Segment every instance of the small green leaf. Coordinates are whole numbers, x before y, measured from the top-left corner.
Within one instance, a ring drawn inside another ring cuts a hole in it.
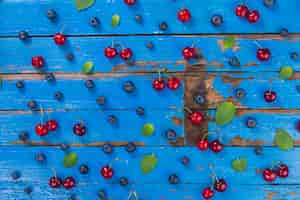
[[[279,149],[284,150],[288,150],[293,147],[294,144],[293,139],[289,134],[289,133],[282,129],[277,129],[276,132],[275,139],[275,143]]]
[[[240,159],[236,159],[232,161],[231,165],[232,169],[238,172],[242,172],[246,170],[247,166],[247,159],[245,158],[238,158]]]
[[[119,25],[120,21],[120,16],[117,14],[116,14],[112,16],[112,26],[115,27]]]
[[[72,167],[77,164],[78,158],[76,153],[72,152],[71,152],[67,154],[66,154],[63,161],[64,166],[68,168]]]
[[[235,40],[234,36],[227,36],[229,37],[225,37],[223,41],[223,43],[224,49],[233,48],[235,45]]]
[[[279,77],[283,79],[287,79],[291,77],[293,75],[293,71],[294,72],[292,67],[290,66],[283,66],[282,68],[281,66]]]
[[[75,0],[75,5],[78,11],[80,11],[86,9],[90,7],[94,4],[95,0]]]
[[[216,115],[216,121],[217,125],[224,125],[230,122],[231,122],[235,115],[236,110],[235,105],[231,102],[224,102],[220,104],[219,104],[217,108]]]
[[[153,154],[149,154],[151,155],[146,155],[142,158],[140,166],[141,167],[141,171],[145,174],[146,174],[153,170],[157,164],[158,160],[156,156]]]
[[[154,133],[155,129],[154,125],[150,123],[146,123],[142,128],[142,134],[145,136],[152,136]]]
[[[85,62],[82,67],[82,72],[85,74],[89,74],[93,72],[94,67],[94,63],[90,61],[86,62]]]

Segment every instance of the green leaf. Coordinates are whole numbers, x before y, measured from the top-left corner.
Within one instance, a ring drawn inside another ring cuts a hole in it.
[[[153,154],[149,154],[151,155],[146,155],[142,158],[140,166],[141,167],[141,171],[145,174],[149,173],[150,172],[154,169],[157,164],[158,160],[156,156]]]
[[[292,67],[290,66],[283,66],[282,68],[281,66],[279,77],[283,79],[287,79],[291,77],[292,76],[294,71]]]
[[[155,129],[154,125],[150,123],[146,123],[142,128],[142,134],[145,136],[152,136],[154,133]]]
[[[231,164],[232,169],[238,172],[242,172],[246,170],[247,166],[247,159],[245,158],[238,158],[240,159],[233,160]]]
[[[63,161],[64,166],[68,168],[73,167],[75,164],[76,166],[76,164],[78,160],[77,154],[73,152],[69,152],[71,153],[66,154]]]
[[[220,104],[219,104],[217,108],[216,115],[216,121],[217,125],[224,125],[230,122],[231,122],[235,115],[236,110],[235,105],[231,102],[224,102]]]
[[[112,16],[112,26],[115,27],[119,25],[120,21],[120,16],[117,14],[116,14]]]
[[[94,67],[94,63],[90,61],[86,62],[85,62],[82,67],[82,72],[85,74],[89,74],[93,72]]]
[[[233,48],[235,45],[235,40],[234,36],[228,36],[224,38],[223,43],[224,49]]]
[[[288,150],[293,147],[293,139],[289,134],[288,132],[282,129],[277,129],[276,132],[275,139],[275,143],[279,149],[284,150]]]
[[[95,0],[75,0],[75,5],[78,11],[80,11],[86,9],[90,7],[94,4]]]

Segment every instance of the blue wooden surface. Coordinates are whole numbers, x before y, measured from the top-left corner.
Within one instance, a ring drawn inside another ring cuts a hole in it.
[[[72,1],[47,0],[38,3],[31,1],[22,0],[17,1],[3,0],[0,5],[1,12],[0,18],[3,19],[1,27],[1,35],[17,35],[18,31],[23,30],[27,30],[34,35],[45,35],[54,34],[62,29],[68,34],[135,34],[140,33],[144,34],[159,33],[164,33],[159,30],[158,25],[163,21],[168,22],[169,28],[165,33],[183,33],[188,34],[205,33],[278,33],[282,28],[286,28],[291,32],[297,32],[299,28],[300,24],[296,19],[299,15],[298,9],[299,3],[297,0],[291,0],[287,3],[283,1],[278,1],[273,8],[266,8],[261,1],[246,1],[250,9],[257,9],[261,14],[261,20],[256,24],[251,24],[246,21],[234,15],[234,8],[242,2],[238,0],[228,1],[224,0],[198,1],[183,1],[139,0],[136,6],[129,7],[121,1],[111,0],[98,0],[95,5],[85,11],[77,12]],[[189,8],[192,14],[192,19],[190,23],[184,24],[177,20],[177,11],[182,8]],[[210,24],[210,17],[215,14],[223,15],[224,23],[222,27],[215,27]],[[48,9],[54,9],[57,11],[59,18],[56,23],[50,22],[45,16]],[[100,27],[95,29],[89,26],[89,21],[92,16],[97,16],[101,22]],[[115,14],[121,15],[120,27],[111,27],[111,17]],[[135,23],[134,16],[138,14],[143,16],[143,24]]]

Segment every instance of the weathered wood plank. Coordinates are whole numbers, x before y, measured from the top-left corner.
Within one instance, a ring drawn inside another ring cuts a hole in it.
[[[299,2],[296,0],[290,0],[289,3],[278,1],[273,8],[268,8],[263,5],[262,1],[250,1],[246,3],[250,8],[259,10],[261,17],[260,21],[256,24],[251,24],[246,21],[234,15],[234,8],[242,2],[237,0],[231,1],[223,1],[213,0],[199,3],[197,0],[189,1],[166,1],[154,0],[150,1],[144,0],[139,0],[136,6],[129,7],[121,1],[101,0],[96,1],[95,5],[85,11],[77,12],[72,1],[47,0],[37,3],[33,1],[19,0],[3,0],[0,5],[1,13],[0,18],[4,19],[1,26],[1,35],[17,35],[18,31],[23,30],[27,30],[34,35],[50,35],[63,29],[65,33],[72,34],[147,34],[152,33],[156,34],[163,33],[243,33],[278,33],[281,28],[287,28],[290,32],[297,33],[300,25],[295,19],[300,16],[298,10]],[[189,8],[192,14],[192,19],[190,23],[184,24],[177,20],[177,11],[182,8]],[[215,14],[223,15],[224,23],[222,27],[215,27],[210,24],[210,17]],[[46,13],[48,9],[55,9],[58,15],[58,20],[54,23],[50,21],[46,18]],[[118,27],[111,27],[111,17],[115,14],[121,15],[121,21]],[[89,19],[94,16],[98,17],[101,23],[99,28],[94,28],[89,25]],[[159,24],[163,21],[167,22],[169,27],[166,32],[159,31]],[[142,23],[140,24],[133,19],[135,15],[142,15]]]
[[[103,110],[99,109],[67,111],[53,111],[41,113],[40,112],[34,113],[28,112],[14,111],[8,112],[4,111],[0,112],[0,145],[10,145],[14,143],[22,143],[19,139],[19,133],[26,131],[29,135],[28,143],[32,143],[38,145],[57,145],[64,143],[75,145],[100,145],[106,142],[111,142],[116,145],[121,144],[125,144],[128,142],[136,142],[140,144],[151,145],[167,145],[169,142],[164,133],[169,129],[175,130],[178,140],[182,140],[184,133],[182,121],[183,115],[182,111],[178,110],[153,110],[145,108],[145,116],[138,116],[134,109],[128,110]],[[44,123],[50,119],[55,119],[59,124],[58,130],[44,137],[40,137],[35,134],[35,126],[39,123],[43,122]],[[83,122],[87,128],[87,134],[81,137],[74,135],[72,128],[77,122]],[[142,128],[146,123],[150,123],[154,125],[155,129],[154,135],[146,137],[142,135]],[[117,124],[110,124],[108,121],[108,117],[112,115],[117,118]]]

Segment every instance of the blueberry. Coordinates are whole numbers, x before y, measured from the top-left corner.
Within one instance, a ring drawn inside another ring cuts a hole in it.
[[[15,180],[19,179],[21,176],[21,175],[20,171],[13,171],[10,176],[11,176],[12,179]]]
[[[21,132],[19,135],[19,140],[21,140],[23,142],[27,142],[29,138],[29,134],[26,132]]]
[[[35,160],[40,163],[44,163],[46,160],[46,155],[42,153],[37,153],[35,156]]]
[[[136,151],[136,145],[132,142],[128,142],[130,143],[126,144],[125,148],[127,152],[131,153],[132,152]]]
[[[194,101],[198,104],[200,105],[205,103],[205,97],[202,95],[199,94],[194,96]]]
[[[113,146],[110,144],[107,143],[103,145],[102,150],[103,152],[107,154],[111,154],[113,151]]]
[[[121,177],[119,180],[119,182],[121,186],[125,186],[128,185],[129,182],[127,178],[125,177]]]
[[[171,141],[176,141],[177,134],[176,133],[173,129],[169,129],[165,131],[165,135],[168,140]]]
[[[20,40],[24,40],[28,39],[29,35],[28,32],[24,31],[20,31],[18,35],[18,36]]]
[[[79,196],[78,198],[77,195],[73,194],[72,194],[71,195],[68,199],[69,200],[80,200]]]
[[[123,90],[128,93],[133,93],[135,90],[136,89],[134,83],[131,81],[127,81],[123,83]]]
[[[263,0],[263,2],[266,7],[270,7],[274,6],[274,5],[276,2],[276,0]]]
[[[239,59],[235,56],[233,56],[229,59],[228,64],[231,66],[236,67],[240,67],[241,65]]]
[[[18,81],[16,82],[16,86],[19,90],[20,89],[24,88],[24,81]]]
[[[180,182],[179,177],[175,174],[171,174],[168,179],[169,183],[172,184],[178,184]]]
[[[70,61],[74,60],[74,54],[70,52],[66,54],[65,57],[66,59]]]
[[[246,124],[248,128],[255,128],[257,124],[257,122],[255,118],[249,117],[248,119],[247,117]]]
[[[58,91],[54,93],[54,99],[56,99],[58,101],[62,101],[64,97],[62,92]]]
[[[51,9],[47,11],[47,15],[46,13],[48,19],[53,21],[54,20],[57,18],[57,14],[55,10]]]
[[[100,189],[98,192],[98,196],[100,199],[101,200],[107,200],[107,194],[105,190],[104,189]]]
[[[66,151],[71,147],[67,144],[65,143],[63,143],[59,145],[61,150]]]
[[[89,167],[85,164],[83,164],[79,166],[79,172],[82,174],[88,174],[89,170]]]
[[[254,150],[254,151],[256,155],[260,155],[263,154],[263,150],[261,146],[256,146]]]
[[[223,23],[223,17],[220,15],[213,15],[211,18],[211,23],[215,26],[221,26]]]
[[[45,77],[45,80],[49,81],[47,82],[51,82],[55,81],[55,77],[53,73],[46,73],[44,77]]]
[[[246,95],[246,91],[242,88],[237,88],[235,91],[235,97],[239,99],[243,99]]]
[[[117,120],[118,121],[116,116],[112,115],[109,115],[107,119],[108,123],[109,123],[113,125],[117,124]]]
[[[296,88],[297,92],[300,93],[300,85],[297,85]]]
[[[28,186],[24,188],[24,193],[28,195],[29,195],[33,192],[33,188],[30,186]]]
[[[165,22],[161,22],[159,25],[159,29],[162,31],[166,31],[168,28],[168,24]]]
[[[143,21],[143,17],[140,15],[135,15],[134,18],[137,23],[141,24]]]
[[[140,116],[143,116],[145,113],[145,109],[142,107],[137,107],[136,110],[136,114]]]
[[[96,17],[91,17],[90,20],[90,22],[89,22],[92,27],[98,27],[100,23],[99,19]]]
[[[92,80],[86,80],[85,83],[85,87],[89,89],[91,89],[95,87],[94,81]]]
[[[36,101],[34,100],[30,100],[27,104],[28,108],[32,110],[36,110],[38,106]]]
[[[96,103],[99,105],[105,105],[106,101],[106,98],[103,96],[101,96],[96,99]]]
[[[288,37],[289,35],[288,29],[284,28],[280,30],[280,36],[283,37]]]
[[[146,47],[149,49],[153,49],[154,47],[154,46],[153,42],[149,41],[146,43]]]
[[[187,165],[191,162],[190,161],[189,157],[185,156],[184,156],[182,157],[181,158],[181,163],[186,166]]]
[[[293,60],[298,60],[299,56],[300,55],[296,52],[291,52],[290,54],[290,58]]]

